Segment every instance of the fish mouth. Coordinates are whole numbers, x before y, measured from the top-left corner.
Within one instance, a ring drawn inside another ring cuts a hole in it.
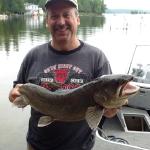
[[[136,86],[134,82],[130,81],[129,81],[125,83],[120,87],[119,97],[120,96],[127,96],[132,95],[137,93],[140,87]]]

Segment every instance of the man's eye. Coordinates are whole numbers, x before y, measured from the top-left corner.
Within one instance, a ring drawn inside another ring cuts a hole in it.
[[[64,15],[65,18],[69,18],[70,16],[71,15],[67,13],[65,14]]]
[[[59,17],[57,15],[53,15],[49,17],[52,19],[57,19]]]

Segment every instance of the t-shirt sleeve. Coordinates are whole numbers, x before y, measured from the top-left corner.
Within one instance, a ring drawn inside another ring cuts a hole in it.
[[[96,61],[95,64],[96,62],[95,69],[95,78],[100,76],[108,74],[112,74],[112,71],[111,66],[107,58],[103,52],[101,51],[99,51],[97,55],[97,60],[94,61]]]
[[[111,67],[109,62],[107,60],[106,64],[105,62],[101,69],[101,75],[112,74],[112,72]]]
[[[17,79],[13,82],[13,87],[17,86],[15,85],[21,83],[25,83],[25,79],[26,69],[26,64],[25,66],[26,62],[25,59],[24,59],[20,67],[19,71],[17,75]]]
[[[26,81],[27,77],[29,68],[29,66],[31,62],[30,60],[33,60],[31,59],[32,51],[30,51],[25,57],[22,62],[18,73],[17,75],[17,79],[13,82],[13,87],[17,86],[15,85],[21,83],[23,83],[21,84],[28,82]]]

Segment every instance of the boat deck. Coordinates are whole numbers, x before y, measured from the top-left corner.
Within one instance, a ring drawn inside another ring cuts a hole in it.
[[[106,140],[101,137],[98,138],[95,146],[98,145],[100,146],[100,140],[103,144],[102,148],[103,150],[108,149],[106,150],[115,149],[119,150],[126,149],[150,149],[150,140],[149,142],[150,136],[150,117],[147,111],[133,108],[127,107],[123,107],[123,108],[115,117],[110,119],[106,119],[103,125],[103,130],[102,130],[105,135],[105,136],[110,137],[108,136],[113,136],[117,138],[123,139],[129,143],[127,144],[122,144],[114,142],[107,140]]]

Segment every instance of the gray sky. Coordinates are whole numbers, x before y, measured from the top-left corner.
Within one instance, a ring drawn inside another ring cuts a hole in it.
[[[150,10],[150,0],[104,0],[104,1],[107,6],[107,8],[114,8],[112,9],[116,8],[120,8],[118,9],[122,8],[125,9],[123,8],[127,9],[129,8],[130,9],[139,9]]]

